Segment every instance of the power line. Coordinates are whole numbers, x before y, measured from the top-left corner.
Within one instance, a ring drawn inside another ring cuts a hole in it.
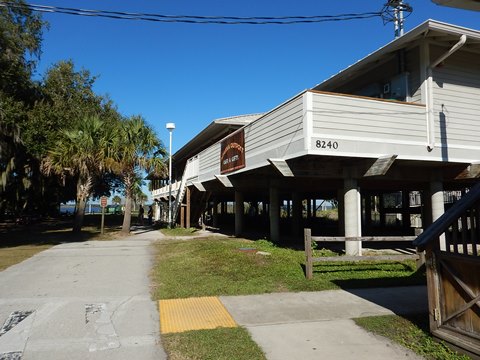
[[[0,1],[0,6],[10,8],[26,8],[32,11],[47,13],[57,13],[70,15],[107,18],[123,20],[134,20],[167,23],[211,24],[226,25],[286,25],[327,22],[366,19],[376,17],[383,17],[385,10],[377,12],[354,13],[334,15],[296,16],[262,17],[245,17],[223,16],[203,16],[181,15],[168,15],[152,13],[135,13],[116,11],[97,10],[63,7],[51,6],[35,4],[20,4],[7,1]]]

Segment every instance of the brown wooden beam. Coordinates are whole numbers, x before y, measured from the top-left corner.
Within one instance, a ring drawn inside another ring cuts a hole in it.
[[[186,228],[190,228],[191,226],[191,191],[187,186],[186,191]]]
[[[312,237],[312,241],[321,242],[321,241],[326,242],[334,242],[355,241],[362,241],[385,242],[413,242],[416,238],[416,236],[362,236],[360,237]]]

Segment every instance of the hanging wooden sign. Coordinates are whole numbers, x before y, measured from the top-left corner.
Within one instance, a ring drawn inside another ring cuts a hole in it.
[[[223,174],[237,170],[245,167],[245,144],[244,131],[243,129],[225,138],[221,143],[221,151],[220,164],[221,174]]]

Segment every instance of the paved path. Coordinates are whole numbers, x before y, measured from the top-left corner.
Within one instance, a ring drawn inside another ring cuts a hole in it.
[[[161,360],[167,358],[159,343],[159,322],[156,304],[150,299],[149,274],[152,264],[151,243],[163,237],[159,232],[139,229],[131,237],[117,241],[94,241],[58,245],[0,273],[0,327],[0,360],[35,359],[61,360],[116,359]],[[355,317],[396,313],[415,313],[427,310],[425,287],[408,287],[346,291],[309,292],[219,297],[238,324],[246,327],[270,360],[313,359],[418,359],[415,355],[384,339],[373,335],[356,326],[351,319]]]
[[[386,359],[420,359],[415,354],[383,338],[369,333],[356,325],[352,318],[376,315],[418,313],[427,311],[427,298],[425,286],[372,289],[366,289],[347,291],[342,290],[315,292],[285,293],[245,296],[225,296],[219,298],[238,324],[246,327],[256,342],[261,346],[269,360],[283,360],[300,359],[305,360],[322,358],[327,359],[357,360]]]
[[[159,343],[159,322],[156,304],[150,299],[149,274],[152,263],[151,242],[158,236],[158,232],[140,232],[133,237],[117,241],[93,241],[58,245],[0,273],[0,327],[0,359],[37,359],[60,360],[111,359],[120,360],[125,359],[154,360],[167,358]]]

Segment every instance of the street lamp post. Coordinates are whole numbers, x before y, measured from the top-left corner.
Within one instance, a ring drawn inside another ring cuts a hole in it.
[[[172,217],[173,219],[172,212],[172,159],[172,135],[173,131],[175,128],[175,124],[173,123],[166,123],[166,128],[169,132],[169,193],[168,224],[169,228],[173,227],[172,226]]]

